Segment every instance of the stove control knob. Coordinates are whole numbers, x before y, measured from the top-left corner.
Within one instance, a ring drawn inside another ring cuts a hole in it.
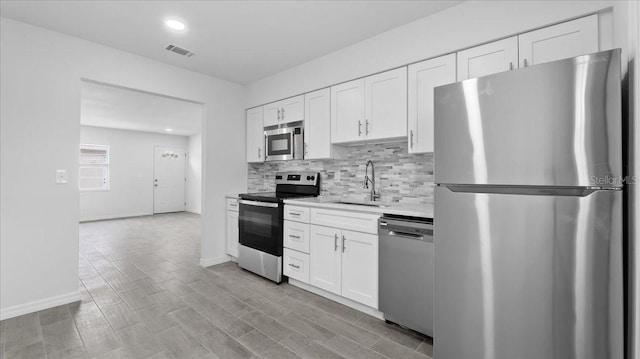
[[[311,180],[314,180],[315,178],[315,176],[311,176]]]
[[[311,176],[308,176],[306,177],[307,181],[311,180]]]

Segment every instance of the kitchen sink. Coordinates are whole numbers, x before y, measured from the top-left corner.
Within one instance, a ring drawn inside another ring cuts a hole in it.
[[[346,201],[341,200],[339,200],[341,201],[335,201],[331,203],[334,203],[352,205],[357,205],[373,207],[377,207],[381,208],[386,207],[388,206],[380,203],[370,202]]]

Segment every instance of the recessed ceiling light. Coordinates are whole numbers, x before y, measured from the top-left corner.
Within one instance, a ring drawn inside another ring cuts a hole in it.
[[[169,128],[165,128],[165,131],[168,132],[173,132],[173,129]]]
[[[185,30],[186,27],[184,23],[178,20],[174,19],[170,19],[165,21],[165,25],[171,29],[180,31]]]

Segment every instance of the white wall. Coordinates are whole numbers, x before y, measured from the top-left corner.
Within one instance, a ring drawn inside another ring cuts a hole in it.
[[[203,203],[202,265],[225,261],[225,193],[239,193],[245,189],[247,172],[244,141],[245,125],[244,117],[245,89],[241,86],[79,39],[0,17],[0,111],[1,127],[0,222],[0,318],[6,318],[72,301],[78,299],[78,236],[79,232],[78,147],[80,143],[80,82],[82,78],[204,103]],[[55,185],[55,169],[67,169],[68,184]],[[211,170],[224,167],[224,173]],[[218,131],[222,123],[226,131]],[[237,137],[227,135],[237,133]]]
[[[186,209],[187,211],[199,214],[201,213],[201,188],[202,180],[201,182],[202,166],[201,164],[202,160],[202,136],[198,133],[197,135],[188,136],[187,179],[187,205]]]
[[[154,193],[153,185],[154,167],[154,146],[173,146],[188,149],[188,137],[136,131],[121,130],[87,126],[81,126],[80,143],[87,144],[109,145],[110,163],[109,167],[110,187],[108,191],[80,191],[80,221],[107,219],[147,215],[153,215]]]
[[[627,3],[622,1],[469,1],[430,16],[391,30],[335,52],[253,83],[247,86],[247,108],[255,106],[375,73],[459,50],[585,15],[613,9],[599,18],[601,25],[600,48],[626,47],[626,37],[619,42],[613,36],[611,26],[612,19],[627,19]]]

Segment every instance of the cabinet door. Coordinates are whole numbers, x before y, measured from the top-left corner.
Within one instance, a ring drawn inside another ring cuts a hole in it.
[[[363,128],[364,124],[364,79],[359,79],[331,87],[331,139],[332,143],[341,143],[362,140],[364,136]]]
[[[408,66],[408,149],[409,153],[434,152],[434,101],[434,88],[446,84],[452,83],[456,81],[456,54],[450,54],[415,64]]]
[[[280,106],[280,101],[274,102],[263,106],[263,116],[264,127],[280,124],[281,113]]]
[[[304,95],[305,126],[304,130],[305,146],[304,159],[322,159],[331,157],[330,104],[330,89],[327,88],[310,93]]]
[[[317,287],[339,295],[341,292],[341,234],[340,230],[334,228],[310,225],[310,250],[309,252],[310,262],[309,266],[310,270],[310,284]]]
[[[280,123],[286,123],[300,121],[304,121],[304,95],[294,97],[290,98],[280,101]]]
[[[523,67],[557,60],[592,53],[598,51],[598,15],[592,15],[590,16],[529,32],[519,36],[519,66]]]
[[[378,235],[342,230],[342,296],[377,309],[378,305]]]
[[[258,107],[247,110],[246,115],[247,125],[246,132],[247,138],[246,142],[247,146],[247,162],[264,162],[264,143],[263,116],[263,107]]]
[[[397,69],[371,76],[365,78],[365,116],[364,132],[366,139],[372,140],[397,137],[405,137],[407,134],[407,67]]]
[[[518,39],[515,35],[514,37],[509,38],[493,42],[458,52],[457,55],[457,81],[467,80],[466,79],[479,77],[509,70],[517,67],[518,61]]]
[[[239,216],[239,212],[235,211],[227,211],[226,224],[227,254],[234,257],[238,258],[239,232],[238,224]]]

